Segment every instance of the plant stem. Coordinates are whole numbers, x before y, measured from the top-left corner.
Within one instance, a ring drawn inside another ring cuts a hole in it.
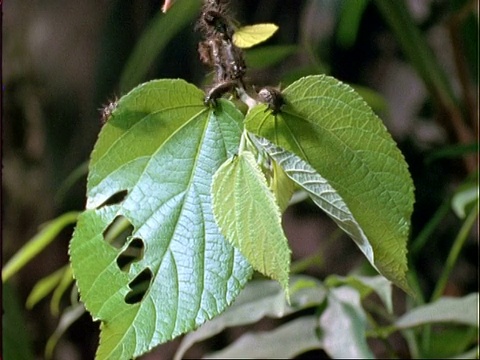
[[[442,221],[448,213],[450,209],[450,204],[451,198],[449,197],[443,201],[443,202],[428,222],[421,231],[412,242],[409,250],[412,257],[415,257],[423,248],[434,231]]]
[[[248,131],[244,130],[241,136],[238,152],[238,154],[241,154],[245,149],[246,144],[247,132]]]
[[[323,262],[323,250],[318,250],[318,251],[311,255],[301,260],[299,260],[292,264],[290,270],[291,274],[300,273],[304,272],[307,269],[312,266],[316,266],[321,267],[321,266]]]
[[[478,216],[479,209],[478,204],[473,207],[462,226],[456,238],[448,256],[444,267],[431,298],[430,303],[436,300],[442,295],[447,283],[449,277],[459,256],[460,252],[468,238],[469,233],[475,222]]]
[[[241,101],[245,103],[248,106],[249,110],[249,111],[255,106],[259,103],[248,94],[243,86],[238,86],[237,88],[237,92]]]
[[[464,122],[463,115],[458,105],[458,101],[455,96],[452,87],[447,78],[446,74],[441,68],[427,42],[414,22],[407,9],[404,1],[395,1],[375,0],[376,5],[391,28],[403,51],[424,82],[428,90],[435,100],[440,110],[439,122],[445,129],[447,133],[452,134],[452,140],[465,144],[471,143],[475,141],[475,137],[471,128]],[[464,158],[464,162],[466,169],[470,172],[476,170],[476,163],[474,157],[469,156]]]
[[[459,33],[461,25],[466,18],[475,11],[475,7],[476,1],[472,0],[465,3],[456,13],[452,15],[447,24],[448,29],[451,40],[453,52],[453,55],[463,95],[467,109],[468,121],[472,128],[475,128],[475,134],[478,134],[478,125],[476,121],[476,112],[475,97],[472,91],[472,86],[470,82],[468,68],[464,54],[462,40]]]

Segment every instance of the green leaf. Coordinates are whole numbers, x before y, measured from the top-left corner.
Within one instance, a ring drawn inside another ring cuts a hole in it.
[[[463,353],[470,349],[473,345],[478,343],[478,328],[468,327],[459,325],[455,326],[452,323],[440,328],[441,329],[436,328],[431,331],[429,335],[428,348],[422,352],[422,357],[425,359],[441,359],[439,358],[447,359]],[[465,357],[458,357],[462,359],[475,358],[479,357]]]
[[[342,1],[341,7],[342,6],[337,30],[336,34],[337,40],[340,45],[345,48],[349,48],[355,43],[359,28],[362,16],[369,2],[368,0],[364,0],[348,1]]]
[[[214,177],[212,187],[213,211],[217,222],[226,239],[235,247],[239,249],[252,266],[256,270],[267,276],[280,282],[288,298],[288,281],[290,266],[290,249],[281,225],[281,214],[272,192],[270,190],[264,175],[256,162],[253,154],[248,151],[244,151],[228,160],[220,167]]]
[[[254,138],[255,143],[269,154],[279,166],[283,168],[286,174],[302,188],[307,191],[308,194],[318,207],[319,206],[330,217],[336,222],[338,226],[348,234],[355,242],[370,262],[374,265],[374,259],[373,250],[368,240],[361,227],[352,214],[347,205],[337,191],[308,164],[299,157],[284,150],[274,145],[267,140],[262,138]]]
[[[233,40],[234,44],[240,48],[248,48],[267,40],[269,38],[278,30],[278,26],[274,24],[267,23],[265,24],[258,24],[249,26],[245,26],[240,28],[236,30],[233,36]]]
[[[266,104],[258,105],[247,114],[245,121],[247,130],[294,154],[310,166],[316,179],[324,179],[329,190],[324,194],[314,191],[317,206],[321,199],[329,208],[329,192],[334,190],[335,199],[341,199],[363,232],[368,241],[355,239],[371,262],[372,256],[368,256],[368,246],[373,249],[373,264],[382,274],[406,291],[410,291],[406,281],[407,262],[406,253],[406,245],[409,232],[411,214],[413,210],[413,184],[403,156],[380,120],[357,94],[348,86],[331,77],[321,75],[302,78],[286,88],[283,92],[286,104],[276,116],[266,110]]]
[[[444,297],[432,303],[417,307],[407,313],[398,319],[395,324],[399,329],[404,329],[426,324],[439,323],[443,322],[469,325],[478,327],[478,313],[479,293],[473,293],[461,298]]]
[[[393,313],[392,294],[392,287],[390,282],[381,276],[367,277],[365,276],[351,275],[347,277],[343,277],[335,275],[330,275],[325,281],[326,285],[331,287],[333,286],[348,285],[357,290],[359,293],[362,299],[369,295],[373,291],[377,294],[384,304],[389,313]]]
[[[472,349],[468,351],[458,355],[450,358],[451,359],[477,359],[479,358],[480,348],[479,346],[477,346]]]
[[[457,216],[463,220],[466,216],[467,212],[469,212],[470,208],[478,204],[479,197],[478,178],[476,182],[468,182],[459,187],[456,191],[452,198],[452,202],[451,206]]]
[[[74,280],[73,278],[72,271],[70,266],[65,269],[65,270],[61,279],[58,285],[54,291],[52,295],[50,306],[51,313],[56,316],[60,313],[60,308],[62,297],[66,291],[72,284]]]
[[[2,270],[2,281],[5,282],[49,245],[64,228],[76,221],[79,213],[77,212],[70,212],[62,215],[53,220],[50,221],[44,225],[42,229],[17,252],[5,265]]]
[[[322,348],[322,343],[319,339],[316,333],[317,320],[315,316],[306,316],[291,321],[271,331],[247,333],[241,337],[231,345],[220,351],[204,356],[209,359],[233,359],[237,358],[266,359],[292,358],[305,352]]]
[[[442,159],[454,159],[463,157],[471,154],[475,154],[479,152],[479,148],[480,144],[477,142],[473,143],[463,144],[458,144],[446,146],[442,146],[440,149],[435,149],[428,153],[424,161],[426,165],[428,165],[437,160]]]
[[[63,276],[66,269],[66,265],[53,273],[43,278],[37,282],[32,290],[29,295],[26,301],[26,308],[31,309],[40,301],[53,291],[60,282]]]
[[[58,342],[65,332],[69,329],[71,325],[75,322],[85,313],[85,309],[83,305],[79,303],[77,303],[64,310],[61,316],[58,324],[53,334],[49,338],[45,346],[45,359],[53,359],[54,351],[56,346]]]
[[[354,290],[346,286],[338,288],[334,288],[330,292],[327,299],[327,306],[320,317],[321,334],[320,338],[323,344],[324,349],[330,357],[340,359],[355,358],[372,359],[374,357],[366,342],[366,316],[360,302],[360,295]]]
[[[273,174],[270,183],[270,187],[275,196],[281,213],[283,213],[288,206],[291,198],[295,190],[295,185],[293,181],[289,178],[284,170],[278,163],[274,161],[272,165]]]
[[[2,349],[1,354],[3,359],[7,360],[11,359],[20,360],[28,360],[35,359],[33,352],[31,339],[32,329],[27,326],[25,319],[24,308],[21,303],[15,290],[9,282],[3,284],[2,291]]]
[[[256,323],[265,317],[276,318],[281,318],[289,315],[295,312],[321,304],[325,298],[326,294],[326,290],[316,279],[305,276],[296,276],[291,279],[290,285],[291,293],[291,305],[287,304],[283,290],[277,282],[263,280],[251,281],[240,294],[233,305],[227,309],[224,313],[212,320],[207,322],[194,332],[187,334],[184,338],[175,355],[175,360],[182,359],[186,351],[195,343],[209,338],[230,327],[247,325]]]
[[[298,51],[298,47],[295,45],[272,45],[270,46],[263,46],[258,48],[250,49],[245,52],[245,59],[247,64],[249,68],[254,69],[263,69],[268,67],[273,66],[279,63],[291,55]]]
[[[203,105],[204,92],[182,80],[158,80],[141,85],[119,100],[117,108],[103,128],[92,154],[87,187],[87,209],[80,217],[70,247],[71,264],[82,300],[94,319],[102,321],[98,359],[115,359],[137,357],[155,346],[191,330],[220,313],[232,303],[251,275],[252,269],[243,256],[224,239],[216,224],[212,213],[210,191],[213,174],[226,159],[237,151],[242,131],[242,115],[228,100],[220,99],[215,110]],[[117,218],[129,221],[131,233],[120,248],[103,238]],[[134,245],[141,248],[140,255],[125,267],[121,256]]]

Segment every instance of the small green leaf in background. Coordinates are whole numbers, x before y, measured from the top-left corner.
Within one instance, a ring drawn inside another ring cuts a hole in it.
[[[446,326],[434,329],[429,335],[429,340],[427,349],[423,349],[422,356],[425,359],[439,359],[443,358],[456,359],[478,359],[478,343],[479,337],[478,328],[450,324]],[[468,355],[468,350],[477,350],[472,355]]]
[[[327,291],[318,280],[307,276],[293,276],[290,281],[291,297],[291,305],[287,304],[284,292],[278,282],[267,280],[254,280],[248,283],[245,288],[238,297],[233,305],[227,309],[224,313],[201,326],[197,331],[188,334],[184,337],[181,344],[177,350],[174,359],[179,360],[183,358],[186,351],[195,343],[212,337],[227,328],[252,324],[256,323],[265,317],[276,318],[282,318],[301,310],[319,305],[322,303],[326,296]],[[247,357],[246,353],[241,357]]]
[[[243,115],[228,100],[220,99],[215,109],[204,106],[204,92],[182,80],[157,80],[140,85],[118,101],[118,106],[102,129],[91,157],[87,188],[87,210],[80,216],[70,247],[71,264],[82,301],[94,319],[101,321],[100,345],[97,351],[97,359],[125,359],[140,356],[157,345],[193,329],[222,312],[231,304],[252,274],[252,268],[241,254],[229,244],[221,234],[213,217],[210,191],[213,174],[225,160],[237,152],[242,132]],[[116,245],[105,239],[118,219],[130,222],[124,244]],[[126,267],[123,261],[125,251],[139,249],[136,256]]]
[[[63,276],[66,269],[66,266],[61,268],[38,281],[30,293],[26,301],[26,305],[27,309],[31,309],[40,301],[44,298],[55,289],[62,279]]]
[[[407,241],[410,229],[410,219],[413,209],[413,183],[403,156],[383,124],[363,100],[348,86],[331,77],[321,75],[305,77],[288,86],[283,92],[286,103],[281,112],[275,115],[265,111],[267,105],[258,105],[247,114],[245,124],[248,131],[260,137],[266,138],[275,145],[293,154],[314,170],[313,174],[324,179],[328,185],[346,205],[368,240],[367,245],[373,248],[373,265],[387,278],[406,291],[412,293],[406,281],[407,263]],[[316,194],[321,199],[324,194]]]
[[[272,45],[270,46],[263,46],[245,51],[245,59],[247,64],[250,69],[263,69],[272,66],[276,65],[288,57],[298,51],[298,47],[295,45]]]
[[[69,265],[64,271],[61,279],[58,285],[53,292],[51,301],[50,306],[51,313],[56,316],[60,313],[61,300],[64,294],[71,286],[74,280],[72,274],[72,270]],[[76,295],[76,288],[74,288],[74,292]]]
[[[477,142],[473,143],[465,144],[458,144],[443,146],[441,148],[430,151],[425,159],[425,163],[429,164],[440,159],[451,159],[460,158],[467,155],[472,154],[478,154],[480,147],[479,149],[480,144]]]
[[[256,332],[248,333],[242,336],[231,345],[220,351],[205,355],[209,359],[236,359],[240,358],[261,359],[269,359],[292,358],[305,352],[322,348],[322,342],[317,336],[315,329],[318,319],[314,316],[304,316],[289,322],[273,330],[264,332]]]
[[[248,48],[267,40],[269,38],[278,30],[278,26],[274,24],[267,24],[258,24],[249,26],[245,26],[240,28],[236,30],[233,36],[233,40],[234,44],[240,48]]]
[[[288,282],[290,266],[290,249],[281,225],[281,214],[272,192],[269,188],[264,175],[251,152],[244,151],[228,160],[220,167],[214,177],[212,186],[213,208],[215,218],[222,232],[228,241],[241,251],[254,269],[271,278],[279,281],[288,297]]]
[[[68,212],[43,225],[42,229],[17,252],[4,266],[2,270],[2,281],[5,282],[13,275],[17,272],[37,255],[47,247],[65,227],[76,222],[79,212]]]
[[[14,288],[8,283],[8,282],[3,284],[2,291],[2,352],[1,354],[4,360],[30,360],[34,359],[32,345],[30,337],[31,327],[29,330],[25,321],[24,309],[19,300]]]
[[[362,16],[370,0],[357,0],[353,1],[345,0],[341,2],[341,6],[342,6],[336,35],[338,43],[345,48],[349,48],[355,43]]]
[[[478,306],[479,302],[479,293],[472,293],[462,298],[444,297],[432,303],[420,306],[413,309],[395,321],[396,328],[404,329],[431,323],[452,323],[463,324],[478,327],[479,325],[478,320],[479,310]]]
[[[73,323],[77,321],[85,312],[84,306],[80,303],[76,303],[63,311],[58,324],[53,334],[49,338],[45,347],[45,360],[53,359],[54,352],[57,345],[60,339],[63,335],[70,327]]]
[[[456,191],[452,198],[451,206],[455,213],[459,218],[464,219],[472,206],[478,206],[479,195],[478,180],[478,176],[476,181],[470,181],[460,186]]]
[[[379,296],[389,313],[393,313],[392,294],[392,287],[390,282],[381,276],[368,277],[364,276],[351,275],[347,277],[343,277],[336,275],[330,275],[325,281],[326,285],[330,287],[344,285],[348,285],[355,289],[359,292],[361,299],[365,298],[367,296],[373,291]]]
[[[331,358],[338,359],[358,358],[369,359],[374,358],[373,354],[369,348],[366,339],[366,316],[360,302],[360,294],[355,290],[346,286],[331,289],[327,299],[327,306],[321,315],[319,320],[320,326],[321,339],[324,349]]]

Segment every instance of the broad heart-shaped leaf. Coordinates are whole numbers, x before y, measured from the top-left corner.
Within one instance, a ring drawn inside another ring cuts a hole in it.
[[[117,108],[104,126],[92,154],[87,187],[87,210],[80,216],[70,247],[71,264],[82,300],[94,319],[102,320],[98,359],[127,359],[141,355],[155,346],[191,330],[220,313],[234,300],[251,275],[252,269],[244,257],[223,238],[213,218],[210,191],[213,174],[228,157],[237,152],[242,130],[242,115],[229,101],[221,99],[215,109],[210,109],[203,104],[203,92],[182,80],[158,80],[141,85],[119,100]],[[123,216],[133,227],[132,234],[119,250],[103,239],[106,231],[118,216]],[[143,255],[126,268],[120,268],[120,255],[131,245],[142,243]],[[142,278],[151,279],[142,300],[126,301],[131,290]]]
[[[248,48],[267,40],[269,38],[278,30],[278,26],[274,24],[267,23],[265,24],[259,24],[247,26],[242,27],[236,30],[233,36],[233,41],[235,45],[241,48]]]
[[[366,236],[373,250],[374,264],[383,275],[405,290],[410,291],[405,275],[407,270],[406,246],[414,200],[413,193],[413,185],[407,166],[401,153],[380,120],[360,97],[348,86],[331,77],[321,75],[305,77],[293,83],[283,91],[286,104],[282,107],[282,111],[275,115],[266,110],[266,105],[260,105],[248,112],[245,122],[247,130],[294,154],[311,166],[315,172],[328,182],[329,186],[337,192]]]
[[[243,150],[241,153],[228,160],[219,168],[214,177],[212,185],[213,212],[216,220],[225,238],[240,250],[255,270],[278,281],[285,290],[288,298],[288,282],[290,267],[290,249],[281,225],[281,214],[273,194],[269,188],[265,177],[251,152]]]

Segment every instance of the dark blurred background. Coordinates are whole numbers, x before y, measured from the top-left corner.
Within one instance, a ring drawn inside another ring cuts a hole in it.
[[[2,53],[2,257],[3,264],[24,244],[37,233],[43,223],[71,210],[83,210],[85,203],[86,172],[81,170],[87,161],[101,126],[99,108],[113,98],[124,94],[140,82],[156,78],[182,78],[201,87],[208,83],[208,70],[201,65],[196,50],[199,34],[194,32],[196,17],[189,18],[134,85],[120,80],[144,30],[158,18],[162,2],[157,0],[8,0],[3,2]],[[470,156],[436,156],[440,150],[454,146],[469,146],[477,139],[478,118],[467,120],[478,97],[478,9],[473,6],[460,22],[459,38],[453,42],[448,22],[468,5],[469,1],[411,0],[404,3],[451,84],[467,129],[463,137],[452,130],[449,114],[442,106],[403,51],[388,23],[374,1],[358,1],[364,8],[357,24],[342,15],[345,0],[231,0],[232,8],[240,24],[272,22],[280,26],[277,33],[262,46],[285,46],[286,56],[267,67],[247,51],[248,81],[256,85],[286,85],[303,75],[326,73],[354,86],[379,115],[405,155],[416,186],[416,200],[411,239],[415,239],[456,187],[477,170],[478,158]],[[306,271],[321,278],[333,273],[344,275],[364,262],[363,257],[350,240],[337,232],[335,225],[312,204],[303,201],[289,208],[284,216],[284,226],[297,260],[320,250],[323,261]],[[9,293],[20,307],[35,358],[42,358],[46,341],[58,325],[58,318],[50,314],[48,297],[27,312],[23,305],[35,282],[68,263],[67,249],[72,232],[71,227],[64,230],[53,243],[8,282]],[[409,262],[417,269],[425,294],[431,292],[461,223],[451,210],[444,217],[421,250],[413,253]],[[92,359],[97,345],[98,326],[85,314],[67,332],[59,342],[55,355],[56,359]],[[449,295],[462,295],[477,290],[478,226],[475,226],[447,287]],[[169,359],[179,342],[174,341],[147,355],[145,359]],[[73,185],[67,186],[64,180],[79,167]],[[209,344],[192,349],[190,356],[200,356]],[[268,324],[259,323],[257,329],[268,328]],[[222,341],[228,341],[233,335],[226,334]],[[187,0],[177,0],[176,6]]]

